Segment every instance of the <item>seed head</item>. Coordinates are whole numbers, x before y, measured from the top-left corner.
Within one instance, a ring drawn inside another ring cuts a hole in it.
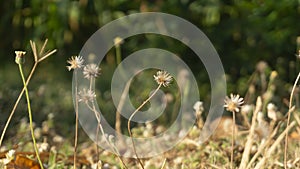
[[[267,108],[267,116],[271,119],[275,121],[277,120],[277,112],[276,114],[277,110],[277,107],[272,103],[268,103]]]
[[[67,63],[71,64],[68,66],[66,66],[69,71],[72,71],[70,70],[80,68],[83,66],[84,58],[83,60],[82,56],[72,56],[68,61],[67,59]]]
[[[161,84],[165,87],[166,87],[171,83],[173,79],[172,77],[168,72],[164,71],[159,71],[155,74],[157,75],[154,75],[154,79],[160,86]]]
[[[78,96],[79,97],[78,101],[81,102],[87,103],[89,102],[93,102],[95,97],[96,97],[96,96],[95,92],[89,89],[88,90],[85,88],[82,89],[84,90],[79,91]]]
[[[24,57],[26,53],[25,51],[15,51],[15,56],[16,54],[15,61],[17,64],[23,64],[25,61],[25,57]]]
[[[240,107],[244,102],[243,98],[238,95],[236,95],[230,94],[230,99],[227,95],[224,101],[225,103],[224,107],[225,107],[227,111],[234,112],[239,112],[240,108]]]
[[[203,106],[203,102],[202,101],[198,101],[194,104],[193,108],[195,111],[195,112],[200,114],[201,115],[204,110]]]
[[[121,37],[117,37],[115,38],[114,39],[114,45],[116,46],[120,46],[124,41]]]
[[[83,72],[84,78],[90,79],[93,78],[97,78],[100,74],[100,70],[101,70],[97,65],[92,63],[93,64],[89,64],[84,67]]]

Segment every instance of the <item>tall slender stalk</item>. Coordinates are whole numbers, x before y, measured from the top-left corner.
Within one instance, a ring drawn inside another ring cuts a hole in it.
[[[77,154],[78,138],[78,93],[77,95],[78,91],[77,76],[77,70],[74,71],[75,85],[75,112],[75,131],[74,146],[74,155],[73,164],[73,168],[76,169]]]
[[[232,111],[233,117],[232,133],[231,146],[231,163],[230,163],[231,165],[231,169],[235,168],[234,167],[233,162],[234,149],[235,135],[235,122],[236,120],[235,115],[235,111]]]
[[[293,109],[292,108],[292,105],[293,97],[295,89],[300,77],[300,73],[298,73],[298,75],[295,81],[290,95],[289,106],[289,110]],[[287,157],[288,141],[288,132],[286,132],[285,139],[284,154],[284,167],[285,169],[289,168],[287,166]],[[286,127],[287,126],[286,128],[290,127],[289,126],[290,121],[290,117],[291,111],[288,111],[287,123]]]
[[[142,168],[144,169],[144,165],[143,164],[138,156],[136,149],[136,148],[133,138],[132,134],[131,129],[130,123],[135,114],[151,99],[157,92],[163,84],[159,84],[157,88],[155,90],[141,105],[133,112],[128,120],[128,125],[127,123],[128,128],[129,136],[130,134],[131,141],[133,145],[133,149],[137,159]]]
[[[28,90],[27,88],[25,79],[22,68],[22,64],[20,63],[18,63],[20,73],[23,83],[23,84],[25,88],[25,93],[27,102],[28,112],[30,126],[31,134],[33,142],[33,144],[35,151],[37,159],[41,168],[42,169],[44,169],[42,162],[39,155],[38,150],[36,143],[36,139],[35,139],[33,127],[32,116],[30,101]]]
[[[116,62],[119,67],[120,72],[123,73],[122,65],[120,65],[120,64],[122,60],[121,51],[121,47],[119,43],[117,46],[116,44]],[[116,120],[115,124],[115,128],[117,132],[121,134],[122,133],[121,128],[121,120],[120,109],[118,109],[117,108],[116,115],[115,120]],[[121,95],[125,94],[123,95],[127,94],[128,90],[126,91],[127,88],[125,88],[123,94]],[[119,104],[118,107],[119,108],[120,105],[120,108],[124,106],[122,105],[121,104],[122,99]],[[128,88],[129,90],[129,87]]]
[[[26,84],[23,88],[18,97],[8,118],[5,124],[3,131],[1,135],[0,142],[0,147],[1,147],[6,131],[13,116],[20,101],[25,91],[26,86],[28,85],[32,77],[32,75],[33,75],[38,64],[38,62],[35,62],[27,79],[25,84]]]

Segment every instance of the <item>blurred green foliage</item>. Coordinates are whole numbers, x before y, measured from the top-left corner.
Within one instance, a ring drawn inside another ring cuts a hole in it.
[[[55,113],[62,122],[73,123],[74,119],[71,94],[71,81],[72,75],[65,67],[67,58],[73,55],[77,55],[88,38],[103,25],[115,19],[132,13],[143,12],[163,12],[176,15],[190,21],[202,30],[209,38],[217,50],[223,63],[227,76],[229,92],[239,92],[242,96],[248,89],[248,80],[251,74],[256,71],[256,65],[258,61],[264,60],[269,66],[266,72],[268,77],[270,70],[277,70],[282,81],[290,83],[295,79],[299,62],[296,62],[295,54],[297,47],[296,40],[300,33],[300,0],[284,0],[280,1],[266,0],[222,0],[171,0],[167,1],[159,0],[80,0],[76,1],[68,0],[12,0],[10,1],[2,1],[0,8],[1,14],[0,44],[1,48],[0,55],[1,64],[0,69],[0,108],[1,118],[0,123],[2,127],[22,86],[14,60],[14,50],[21,49],[28,51],[27,55],[31,55],[29,41],[31,39],[41,43],[45,38],[49,39],[48,45],[49,49],[57,48],[58,52],[39,67],[30,85],[33,105],[37,123],[45,118],[47,113]],[[132,52],[143,48],[154,47],[164,48],[177,54],[186,61],[195,73],[200,83],[200,94],[209,98],[210,85],[204,68],[199,68],[199,61],[195,62],[197,58],[186,46],[170,38],[162,38],[155,35],[142,35],[128,39],[122,48],[123,58]],[[111,101],[109,93],[111,76],[116,65],[114,57],[115,53],[112,48],[105,60],[104,71],[101,77],[101,98],[99,102],[104,103]],[[20,117],[24,115],[27,106],[22,102],[18,111]],[[107,112],[115,112],[114,106],[108,105],[103,109]],[[26,62],[28,71],[32,63],[29,56]],[[142,85],[135,91],[142,91],[141,87],[147,87]],[[114,117],[110,116],[112,122]]]

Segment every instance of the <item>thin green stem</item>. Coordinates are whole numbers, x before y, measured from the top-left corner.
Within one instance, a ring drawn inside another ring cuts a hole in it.
[[[28,85],[30,80],[31,80],[33,73],[34,73],[36,68],[38,64],[38,62],[35,62],[35,63],[32,68],[30,73],[26,81],[26,85],[23,88],[18,97],[10,114],[7,120],[2,133],[1,135],[0,142],[0,147],[1,147],[6,131],[14,114],[19,103],[25,91],[26,86]]]
[[[118,44],[116,47],[116,57],[117,61],[116,59],[118,65],[119,64],[120,64],[122,59],[121,56],[121,48]]]
[[[127,123],[128,130],[131,140],[133,147],[134,152],[139,163],[143,169],[144,169],[144,165],[143,164],[138,156],[136,149],[136,148],[132,135],[130,123],[135,114],[148,102],[151,98],[155,95],[162,85],[163,84],[159,84],[159,85],[156,89],[142,104],[133,112],[128,120],[128,125]]]
[[[35,151],[39,164],[41,168],[42,169],[44,169],[43,165],[38,152],[38,148],[37,147],[35,138],[34,133],[33,127],[32,116],[30,101],[28,90],[26,84],[26,83],[23,72],[22,68],[22,64],[20,63],[18,64],[20,73],[23,83],[25,89],[25,93],[27,102],[28,111],[29,119],[31,134],[33,142],[33,144]]]
[[[116,45],[116,62],[119,67],[119,69],[122,75],[123,71],[121,64],[120,64],[122,59],[121,54],[121,47],[120,45]],[[116,120],[115,124],[115,128],[117,132],[121,134],[122,133],[121,128],[121,120],[120,109],[117,109],[116,114],[115,120]],[[126,92],[126,88],[125,87],[123,94],[121,95],[126,94],[127,90]],[[120,105],[120,107],[124,106],[120,104],[119,107]],[[123,101],[121,99],[120,103]]]

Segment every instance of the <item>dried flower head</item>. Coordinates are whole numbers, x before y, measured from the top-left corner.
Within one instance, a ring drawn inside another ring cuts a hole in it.
[[[100,74],[100,70],[101,70],[97,65],[92,63],[93,64],[89,64],[84,67],[83,72],[84,78],[90,79],[93,78],[97,78]]]
[[[200,113],[200,116],[204,110],[203,106],[203,102],[199,101],[198,101],[194,104],[193,109],[194,109],[196,113]]]
[[[277,120],[277,115],[276,111],[277,113],[277,108],[273,103],[269,103],[267,106],[267,114],[268,118],[269,118],[275,121]]]
[[[236,95],[230,94],[230,99],[227,95],[224,101],[225,103],[224,107],[225,107],[227,111],[234,112],[239,112],[240,108],[240,107],[244,102],[243,98],[238,95]]]
[[[157,75],[154,75],[154,79],[160,86],[161,84],[165,87],[166,87],[171,83],[173,79],[172,77],[168,72],[164,71],[159,71],[155,74]]]
[[[114,45],[116,46],[120,46],[124,41],[121,37],[117,37],[115,38],[114,39]]]
[[[82,56],[73,56],[66,62],[70,64],[68,67],[67,65],[67,69],[70,71],[73,69],[81,68],[83,65],[84,60],[83,60]]]
[[[49,144],[46,142],[44,142],[37,145],[38,146],[38,150],[40,153],[45,152],[47,152],[49,148]]]
[[[78,96],[79,97],[78,101],[81,102],[87,103],[89,102],[93,102],[95,97],[96,97],[95,91],[94,93],[92,90],[88,89],[88,90],[85,88],[82,89],[84,90],[79,91]]]
[[[23,64],[25,62],[25,58],[24,57],[26,53],[25,51],[15,51],[15,56],[16,54],[15,58],[15,62],[18,64]]]
[[[21,57],[25,56],[26,52],[27,51],[15,51],[16,57]]]

